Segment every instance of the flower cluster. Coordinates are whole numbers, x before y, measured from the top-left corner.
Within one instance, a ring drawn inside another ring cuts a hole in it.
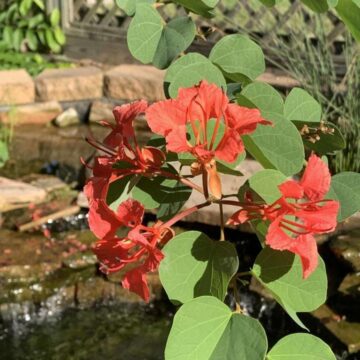
[[[313,235],[330,232],[335,229],[337,222],[337,215],[339,208],[339,203],[336,201],[323,199],[330,187],[331,177],[327,165],[316,155],[312,154],[309,159],[307,166],[300,181],[289,180],[278,186],[282,196],[272,204],[255,204],[250,202],[232,216],[228,223],[233,224],[238,224],[255,219],[259,219],[271,222],[266,237],[266,244],[272,248],[278,250],[287,250],[299,255],[301,259],[303,268],[303,277],[306,278],[316,269],[318,262],[318,255],[316,241]]]

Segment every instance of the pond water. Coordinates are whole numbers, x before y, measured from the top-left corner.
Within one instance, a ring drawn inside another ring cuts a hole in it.
[[[5,360],[96,360],[102,359],[113,360],[162,360],[167,335],[170,329],[171,317],[138,306],[132,307],[115,305],[97,307],[90,309],[68,309],[58,317],[54,317],[40,323],[23,321],[8,323],[0,323],[0,359]]]

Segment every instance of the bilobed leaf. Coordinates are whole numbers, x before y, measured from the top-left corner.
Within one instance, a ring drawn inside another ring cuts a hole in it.
[[[203,55],[196,53],[188,53],[177,60],[173,63],[171,65],[168,69],[165,76],[165,87],[167,87],[168,94],[173,98],[177,97],[179,87],[182,88],[190,87],[198,83],[202,80],[206,80],[210,83],[214,83],[225,90],[226,90],[226,81],[220,70],[209,60]]]
[[[258,194],[266,203],[270,204],[274,202],[280,198],[281,194],[278,186],[285,181],[287,177],[279,171],[271,169],[266,169],[256,173],[249,178],[249,184],[250,188]]]
[[[145,64],[151,63],[155,55],[162,33],[164,25],[162,17],[159,14],[152,6],[146,3],[142,3],[137,5],[135,14],[128,28],[127,39],[129,50],[134,57]]]
[[[304,90],[299,88],[294,88],[287,97],[285,102],[284,115],[287,120],[295,121],[308,122],[312,122],[319,123],[321,119],[322,111],[320,104],[308,93]]]
[[[310,334],[302,333],[296,333],[287,336],[278,341],[272,348],[267,355],[266,360],[282,360],[286,359],[299,360],[337,360],[331,349],[327,344],[320,339]]]
[[[157,219],[164,221],[168,220],[177,214],[182,208],[191,195],[192,189],[187,186],[176,180],[168,180],[167,184],[169,191],[165,193],[164,197],[161,200],[161,202],[157,212]]]
[[[214,15],[213,10],[216,6],[219,1],[220,0],[195,0],[197,1],[191,0],[174,0],[174,2],[179,4],[191,11],[204,17],[210,18]]]
[[[153,61],[152,61],[155,66],[161,69],[167,68],[174,58],[176,58],[180,53],[188,48],[191,44],[195,37],[196,31],[196,27],[194,21],[189,17],[186,16],[173,19],[164,27],[160,40],[157,47]]]
[[[248,316],[232,313],[228,307],[219,300],[213,297],[203,296],[190,301],[182,306],[175,316],[172,328],[170,332],[165,351],[165,356],[166,360],[213,360],[236,359],[249,359],[264,360],[267,349],[267,340],[265,332],[259,321]]]
[[[238,270],[239,263],[237,253],[235,248],[231,243],[227,242],[214,241],[210,239],[203,233],[196,231],[188,231],[177,236],[170,241],[163,249],[165,256],[160,265],[159,272],[161,282],[170,300],[176,303],[184,303],[196,297],[207,295],[211,295],[216,297],[221,300],[224,300],[230,280]]]
[[[360,2],[357,0],[338,0],[338,4],[335,8],[339,16],[349,29],[356,40],[360,42]]]
[[[329,193],[324,197],[326,198],[333,199],[340,202],[340,209],[338,215],[338,220],[339,222],[343,221],[360,210],[360,174],[353,172],[343,172],[338,174],[337,174],[332,177],[331,186]]]
[[[250,100],[249,107],[254,107],[254,106],[260,110],[264,118],[271,121],[274,117],[276,120],[279,116],[282,117],[284,112],[284,102],[282,97],[279,92],[270,85],[265,83],[259,82],[254,82],[244,87],[241,93],[242,98]]]
[[[171,20],[167,25],[155,8],[146,2],[138,4],[136,8],[136,12],[134,17],[130,24],[127,35],[128,46],[130,51],[135,58],[146,64],[152,63],[159,68],[165,68],[170,64],[172,60],[188,47],[192,42],[195,36],[196,28],[192,19],[188,17],[181,17]]]
[[[241,82],[244,78],[253,80],[263,73],[265,70],[265,62],[263,53],[260,47],[253,41],[247,37],[242,35],[235,34],[223,37],[220,41],[219,40],[210,52],[209,59],[221,69],[226,75],[226,76],[232,80]]]
[[[319,266],[305,281],[302,276],[302,265],[299,257],[287,251],[279,251],[266,247],[260,253],[256,259],[252,271],[253,275],[270,291],[278,302],[299,326],[306,328],[297,315],[298,312],[309,312],[316,309],[325,302],[327,293],[327,279],[325,265],[322,259],[319,256]]]
[[[143,3],[147,3],[151,4],[155,2],[155,0],[116,0],[116,2],[117,6],[121,9],[129,16],[133,16],[135,13],[137,4]]]

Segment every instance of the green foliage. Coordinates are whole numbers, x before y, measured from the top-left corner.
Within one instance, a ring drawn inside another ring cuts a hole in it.
[[[340,208],[338,216],[338,222],[343,221],[360,210],[360,174],[352,172],[343,172],[332,177],[331,187],[327,197],[336,200],[340,202]]]
[[[291,358],[293,360],[335,360],[336,358],[332,351],[330,347],[320,339],[312,335],[303,333],[296,333],[287,336],[278,341],[273,347],[267,355],[267,360],[282,360],[287,358]]]
[[[327,293],[327,279],[325,265],[322,259],[319,256],[319,266],[305,281],[302,276],[302,268],[300,259],[292,253],[285,251],[277,251],[270,248],[266,247],[260,253],[256,259],[252,271],[253,275],[270,291],[278,302],[298,325],[306,329],[306,328],[297,315],[298,312],[309,312],[316,309],[325,302]]]
[[[1,47],[9,51],[14,50],[18,52],[33,51],[37,51],[59,53],[66,40],[65,36],[60,27],[60,23],[61,15],[59,9],[54,9],[49,16],[46,12],[43,0],[17,0],[13,2],[8,2],[8,6],[0,13],[0,29]]]
[[[207,295],[215,296],[223,302],[230,281],[237,271],[239,266],[238,257],[234,246],[228,242],[216,242],[208,238],[206,235],[196,231],[190,231],[181,234],[172,239],[163,249],[165,257],[160,266],[159,271],[161,282],[165,289],[170,300],[176,303],[184,303],[196,297]]]
[[[203,296],[190,301],[183,305],[175,316],[173,324],[168,340],[165,351],[165,356],[166,360],[178,359],[183,360],[195,359],[200,360],[243,359],[253,359],[264,360],[267,349],[267,340],[265,332],[259,321],[247,316],[234,313],[225,305],[219,300],[213,297]]]
[[[336,7],[336,10],[339,16],[349,29],[356,40],[360,42],[360,5],[357,1],[353,0],[338,0],[338,3]]]
[[[228,78],[233,81],[237,81],[241,82],[245,81],[254,80],[265,71],[265,62],[262,50],[257,44],[248,38],[242,35],[235,34],[233,35],[226,36],[219,40],[213,48],[208,58],[221,69],[226,76]]]
[[[218,4],[219,0],[199,0],[195,1],[191,0],[174,0],[174,2],[179,4],[183,6],[187,9],[191,11],[204,17],[210,18],[214,15],[213,10],[217,4]]]

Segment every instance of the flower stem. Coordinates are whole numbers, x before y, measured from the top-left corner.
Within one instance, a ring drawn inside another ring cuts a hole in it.
[[[219,203],[220,217],[220,226],[221,224],[220,231],[221,231],[220,236],[220,241],[225,241],[225,228],[224,219],[223,204],[221,203]]]
[[[209,199],[208,184],[208,177],[206,169],[203,169],[202,175],[203,189],[203,193],[205,197],[206,201],[207,200]]]

